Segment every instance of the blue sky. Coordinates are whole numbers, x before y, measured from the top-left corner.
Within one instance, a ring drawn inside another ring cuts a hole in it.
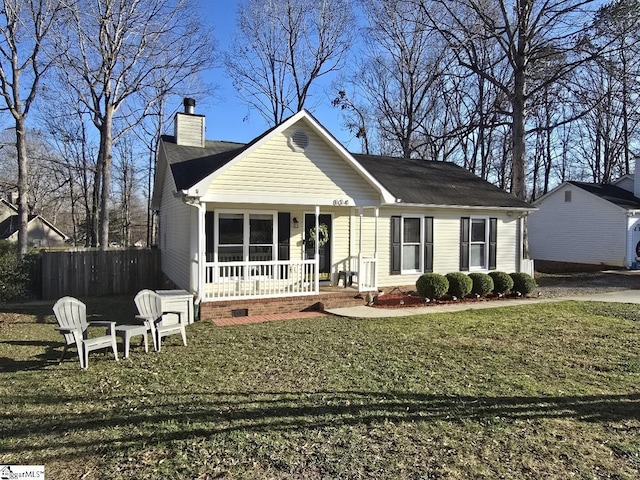
[[[205,79],[219,86],[212,98],[200,100],[196,106],[196,113],[206,115],[206,138],[212,140],[223,140],[247,142],[264,132],[269,127],[258,112],[250,110],[238,96],[230,80],[226,75],[223,68],[220,66],[207,71]],[[339,110],[330,106],[329,86],[332,78],[323,79],[314,92],[314,96],[307,100],[307,109],[348,149],[358,151],[361,143],[342,126],[342,117]],[[206,23],[213,27],[220,54],[228,50],[235,31],[237,10],[240,0],[200,0]]]

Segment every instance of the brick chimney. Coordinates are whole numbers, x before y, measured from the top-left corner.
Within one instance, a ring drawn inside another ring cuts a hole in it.
[[[205,115],[194,114],[196,101],[192,98],[185,98],[183,102],[184,108],[184,112],[178,112],[175,117],[174,122],[174,132],[176,144],[186,146],[205,147]]]

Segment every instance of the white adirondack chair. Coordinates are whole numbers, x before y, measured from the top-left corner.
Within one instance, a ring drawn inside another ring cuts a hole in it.
[[[75,298],[71,297],[62,297],[55,304],[53,308],[54,313],[59,326],[55,328],[64,336],[66,344],[59,362],[62,363],[68,347],[75,345],[77,349],[81,368],[85,369],[88,368],[88,352],[105,348],[112,348],[116,361],[118,360],[115,330],[116,322],[102,321],[97,321],[87,322],[86,315],[86,305]],[[98,326],[107,328],[107,334],[102,336],[88,338],[88,326]]]
[[[162,299],[158,294],[151,290],[145,289],[136,294],[134,301],[139,313],[136,318],[143,320],[148,327],[152,334],[155,351],[161,351],[161,339],[166,336],[176,334],[181,334],[184,346],[188,345],[187,344],[185,325],[187,320],[182,318],[183,313],[178,311],[162,311]]]

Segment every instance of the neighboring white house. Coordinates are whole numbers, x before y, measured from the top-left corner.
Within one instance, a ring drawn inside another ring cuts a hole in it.
[[[640,257],[640,180],[633,175],[625,175],[612,184],[597,184],[571,181],[565,182],[533,203],[538,209],[529,216],[528,225],[530,256],[536,260],[631,268],[637,265],[637,257]]]
[[[29,215],[28,220],[28,247],[47,248],[65,245],[68,237],[56,227],[48,221],[39,215]],[[19,222],[18,209],[15,205],[4,199],[0,199],[0,239],[17,242]]]
[[[343,272],[353,272],[360,292],[385,287],[413,285],[423,272],[481,271],[532,271],[532,261],[523,259],[523,218],[533,207],[452,163],[350,154],[309,112],[301,111],[247,144],[204,140],[204,117],[188,110],[175,116],[175,136],[162,136],[152,205],[159,211],[159,242],[163,272],[177,286],[195,293],[202,302],[317,295],[321,285],[337,284]]]

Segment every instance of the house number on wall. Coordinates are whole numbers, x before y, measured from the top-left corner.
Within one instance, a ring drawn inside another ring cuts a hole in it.
[[[340,199],[335,199],[337,200],[333,200],[333,205],[336,206],[348,206],[349,204],[349,200],[347,199],[344,200]]]

